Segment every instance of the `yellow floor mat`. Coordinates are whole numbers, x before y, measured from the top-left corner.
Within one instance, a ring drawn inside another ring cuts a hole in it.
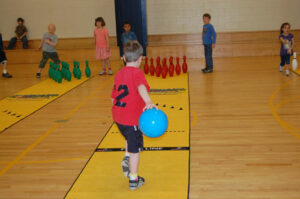
[[[4,130],[34,112],[51,102],[59,97],[82,83],[88,79],[85,77],[83,77],[79,80],[74,78],[69,82],[65,80],[60,84],[51,79],[48,79],[21,91],[11,96],[6,97],[0,101],[0,132]]]
[[[141,153],[140,171],[140,175],[145,178],[145,185],[135,191],[129,190],[128,178],[125,178],[121,170],[121,161],[124,155],[124,152],[95,152],[87,165],[65,198],[68,199],[121,199],[128,198],[133,199],[137,198],[142,199],[187,199],[188,194],[189,151],[145,151]]]
[[[168,115],[169,125],[167,131],[164,135],[158,138],[149,138],[144,136],[144,143],[145,151],[141,152],[139,174],[145,178],[146,182],[144,186],[135,191],[130,191],[129,186],[128,179],[124,177],[121,168],[121,161],[124,155],[124,151],[125,141],[114,123],[106,135],[103,139],[80,175],[75,182],[66,196],[67,199],[96,199],[100,198],[119,199],[123,198],[164,199],[168,198],[177,199],[184,199],[188,198],[189,171],[189,129],[190,122],[188,77],[187,73],[182,75],[164,79],[148,76],[146,77],[151,87],[151,99]]]

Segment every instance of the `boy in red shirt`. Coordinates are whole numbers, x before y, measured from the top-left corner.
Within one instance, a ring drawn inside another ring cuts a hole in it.
[[[122,167],[124,175],[129,178],[129,189],[134,190],[143,185],[145,182],[144,178],[138,176],[139,157],[139,153],[143,148],[143,136],[138,126],[138,121],[141,114],[146,109],[157,108],[153,103],[149,96],[148,92],[150,88],[144,76],[143,72],[139,68],[142,60],[143,52],[142,46],[136,41],[129,41],[124,47],[124,54],[123,58],[127,65],[124,67],[116,74],[112,94],[112,99],[113,105],[112,110],[113,118],[121,133],[126,138],[126,151],[125,156],[122,162]]]

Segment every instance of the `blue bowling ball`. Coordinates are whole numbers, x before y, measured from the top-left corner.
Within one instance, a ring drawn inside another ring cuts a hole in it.
[[[155,109],[150,109],[145,111],[141,114],[141,115],[139,119],[139,127],[144,134],[149,137],[154,138],[158,137],[164,134],[168,127],[168,119],[166,115],[163,111]]]

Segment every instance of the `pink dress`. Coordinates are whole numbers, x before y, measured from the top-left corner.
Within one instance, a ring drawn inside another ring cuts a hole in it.
[[[110,51],[109,46],[107,46],[107,42],[106,37],[109,35],[107,29],[103,27],[102,29],[98,29],[97,26],[94,30],[94,35],[96,39],[96,54],[95,52],[96,59],[100,59],[101,60],[109,58],[111,56],[111,52]]]

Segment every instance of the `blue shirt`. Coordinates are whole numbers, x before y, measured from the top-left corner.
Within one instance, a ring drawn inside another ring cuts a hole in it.
[[[216,33],[213,26],[210,24],[205,24],[204,26],[203,24],[203,29],[202,36],[203,44],[215,44],[216,42]]]
[[[123,32],[121,36],[121,41],[123,45],[127,44],[129,42],[127,41],[137,40],[137,38],[134,32],[130,31],[129,31],[127,35],[126,32]]]

